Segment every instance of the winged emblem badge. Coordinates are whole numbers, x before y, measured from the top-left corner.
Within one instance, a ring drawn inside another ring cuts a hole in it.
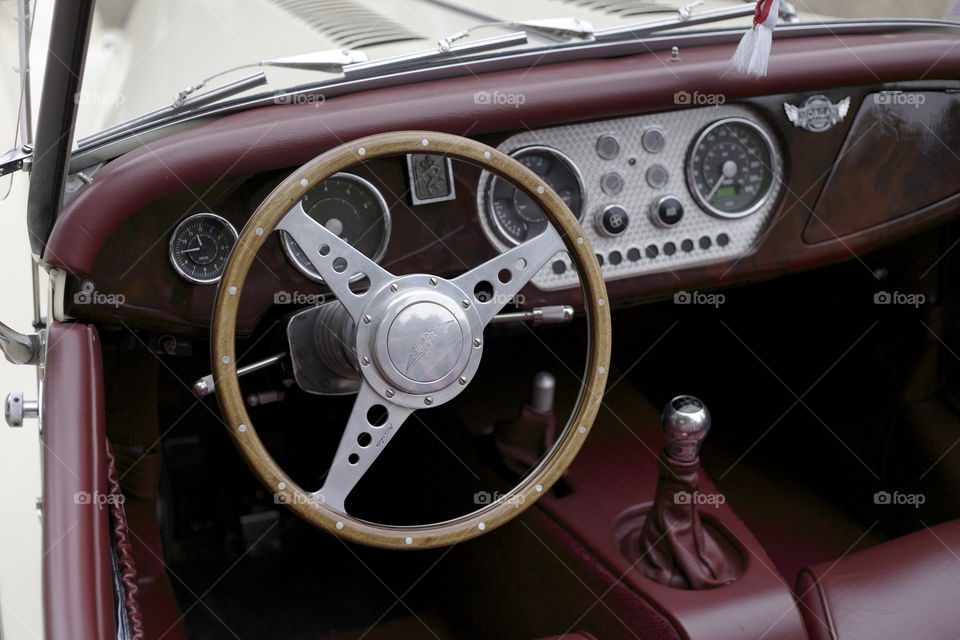
[[[788,103],[784,103],[784,109],[789,120],[796,126],[815,133],[827,131],[843,121],[849,111],[851,102],[850,97],[845,98],[837,103],[833,103],[830,99],[822,95],[817,95],[809,98],[800,106],[795,106]]]
[[[414,341],[414,345],[408,360],[406,368],[407,373],[415,363],[435,349],[446,328],[455,322],[452,319],[441,323],[430,329],[419,333]]]

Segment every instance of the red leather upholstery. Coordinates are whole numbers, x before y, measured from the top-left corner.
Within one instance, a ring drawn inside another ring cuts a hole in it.
[[[143,623],[143,640],[185,640],[187,636],[182,621],[182,615],[163,561],[163,550],[157,518],[157,500],[161,461],[159,453],[148,453],[123,445],[114,445],[122,486],[126,500],[124,506],[130,532],[129,549],[137,570],[138,603]]]
[[[798,577],[797,591],[811,640],[957,640],[960,629],[960,520],[914,533],[838,560],[803,570]]]
[[[99,640],[116,637],[110,550],[109,510],[102,502],[108,494],[104,426],[104,400],[100,345],[96,330],[90,326],[53,323],[48,331],[43,418],[43,597],[46,638],[53,640]]]

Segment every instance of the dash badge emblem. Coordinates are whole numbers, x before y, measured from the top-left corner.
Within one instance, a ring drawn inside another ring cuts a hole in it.
[[[800,106],[795,106],[788,103],[784,103],[784,109],[789,120],[794,126],[802,128],[810,132],[817,133],[827,131],[843,121],[849,111],[851,100],[848,96],[837,103],[832,103],[830,99],[822,95],[817,95],[809,98]]]

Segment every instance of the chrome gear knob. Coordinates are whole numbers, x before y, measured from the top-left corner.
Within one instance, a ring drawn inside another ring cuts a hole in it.
[[[665,450],[669,457],[680,462],[692,462],[697,459],[701,445],[710,430],[711,420],[709,411],[704,403],[694,396],[684,395],[673,398],[666,406],[662,415],[662,424],[666,440]]]

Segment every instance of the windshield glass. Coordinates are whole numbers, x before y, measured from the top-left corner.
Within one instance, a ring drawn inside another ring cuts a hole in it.
[[[340,67],[311,70],[255,65],[259,62],[317,52],[336,53],[349,48],[352,56],[373,62],[436,49],[438,41],[467,30],[471,33],[455,42],[462,45],[521,31],[513,22],[578,18],[597,31],[677,18],[684,6],[695,16],[710,11],[749,9],[741,0],[706,0],[702,2],[661,0],[466,0],[249,0],[239,3],[234,0],[98,0],[86,66],[77,123],[78,139],[83,145],[84,137],[152,112],[167,110],[182,96],[193,97],[262,72],[267,83],[245,87],[225,97],[275,93],[289,87],[342,79]],[[782,10],[792,6],[800,22],[816,23],[836,19],[893,17],[944,18],[953,8],[955,0],[800,0],[782,4]],[[487,54],[557,46],[557,38],[527,28],[528,42],[492,47]],[[676,24],[675,29],[749,28],[750,15],[693,25]],[[574,43],[585,38],[568,34],[564,41]],[[279,96],[276,100],[308,99]],[[428,64],[436,60],[423,59],[417,64]]]

